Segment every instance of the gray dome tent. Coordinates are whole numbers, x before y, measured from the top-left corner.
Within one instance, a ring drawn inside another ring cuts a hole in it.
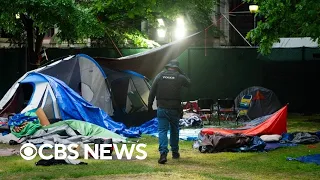
[[[102,109],[116,121],[121,122],[128,126],[138,126],[151,119],[156,116],[156,112],[148,112],[147,107],[147,102],[149,94],[150,86],[144,76],[135,72],[127,70],[119,70],[111,69],[105,66],[101,66],[92,58],[84,54],[78,54],[50,61],[50,64],[34,70],[27,73],[17,80],[5,95],[0,101],[0,116],[5,114],[25,112],[37,108],[42,107],[48,119],[60,119],[59,109],[57,105],[53,90],[48,84],[48,82],[42,83],[42,80],[37,80],[35,76],[31,72],[36,72],[54,77],[62,81],[68,86],[83,97],[87,101],[93,105]]]
[[[253,86],[246,89],[240,92],[240,94],[236,97],[235,102],[236,107],[238,107],[240,103],[241,99],[244,95],[252,95],[252,98],[250,107],[248,110],[247,115],[252,119],[263,116],[271,114],[275,112],[281,108],[282,106],[280,102],[277,97],[273,91],[266,88],[257,86]]]

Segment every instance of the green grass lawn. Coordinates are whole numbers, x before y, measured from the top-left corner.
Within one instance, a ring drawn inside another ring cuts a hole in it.
[[[0,179],[70,179],[74,178],[87,179],[179,179],[269,179],[274,179],[278,180],[283,179],[320,179],[320,166],[313,164],[307,164],[294,161],[287,161],[285,157],[295,157],[304,155],[320,153],[320,143],[312,146],[302,145],[294,147],[283,148],[268,152],[258,153],[231,153],[227,152],[208,154],[204,154],[192,149],[192,142],[187,142],[181,141],[180,145],[182,158],[179,160],[172,160],[170,154],[167,165],[158,165],[157,160],[159,155],[157,149],[157,138],[147,136],[143,136],[138,142],[147,144],[148,159],[144,160],[83,160],[89,165],[60,165],[45,167],[34,166],[39,158],[29,161],[23,160],[20,156],[0,157]],[[301,131],[308,132],[312,132],[320,130],[320,119],[313,117],[313,118],[298,116],[291,116],[288,121],[288,128],[289,132]],[[12,148],[12,146],[6,145],[0,145],[0,148]]]

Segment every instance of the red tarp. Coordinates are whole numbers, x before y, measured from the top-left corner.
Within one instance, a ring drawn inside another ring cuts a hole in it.
[[[227,135],[230,134],[242,134],[250,136],[263,135],[279,134],[280,135],[286,132],[287,132],[287,111],[288,105],[287,105],[282,108],[276,112],[270,117],[267,120],[260,124],[255,127],[248,129],[244,130],[234,129],[228,129],[210,128],[206,128],[201,130],[201,134],[206,134],[211,135],[215,133],[219,133]]]

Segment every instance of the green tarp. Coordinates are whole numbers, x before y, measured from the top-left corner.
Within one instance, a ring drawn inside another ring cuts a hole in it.
[[[81,135],[86,136],[91,136],[105,138],[121,139],[126,142],[126,138],[122,136],[94,124],[83,121],[75,120],[63,120],[65,121],[60,121],[49,125],[42,128],[48,129],[49,127],[61,126],[66,124],[74,130],[78,131]]]

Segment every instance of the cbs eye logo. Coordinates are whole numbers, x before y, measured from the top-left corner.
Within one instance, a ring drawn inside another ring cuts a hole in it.
[[[25,145],[24,143],[20,149],[20,155],[23,159],[27,160],[31,160],[35,158],[37,154],[37,150],[36,146],[30,143],[26,143]]]

